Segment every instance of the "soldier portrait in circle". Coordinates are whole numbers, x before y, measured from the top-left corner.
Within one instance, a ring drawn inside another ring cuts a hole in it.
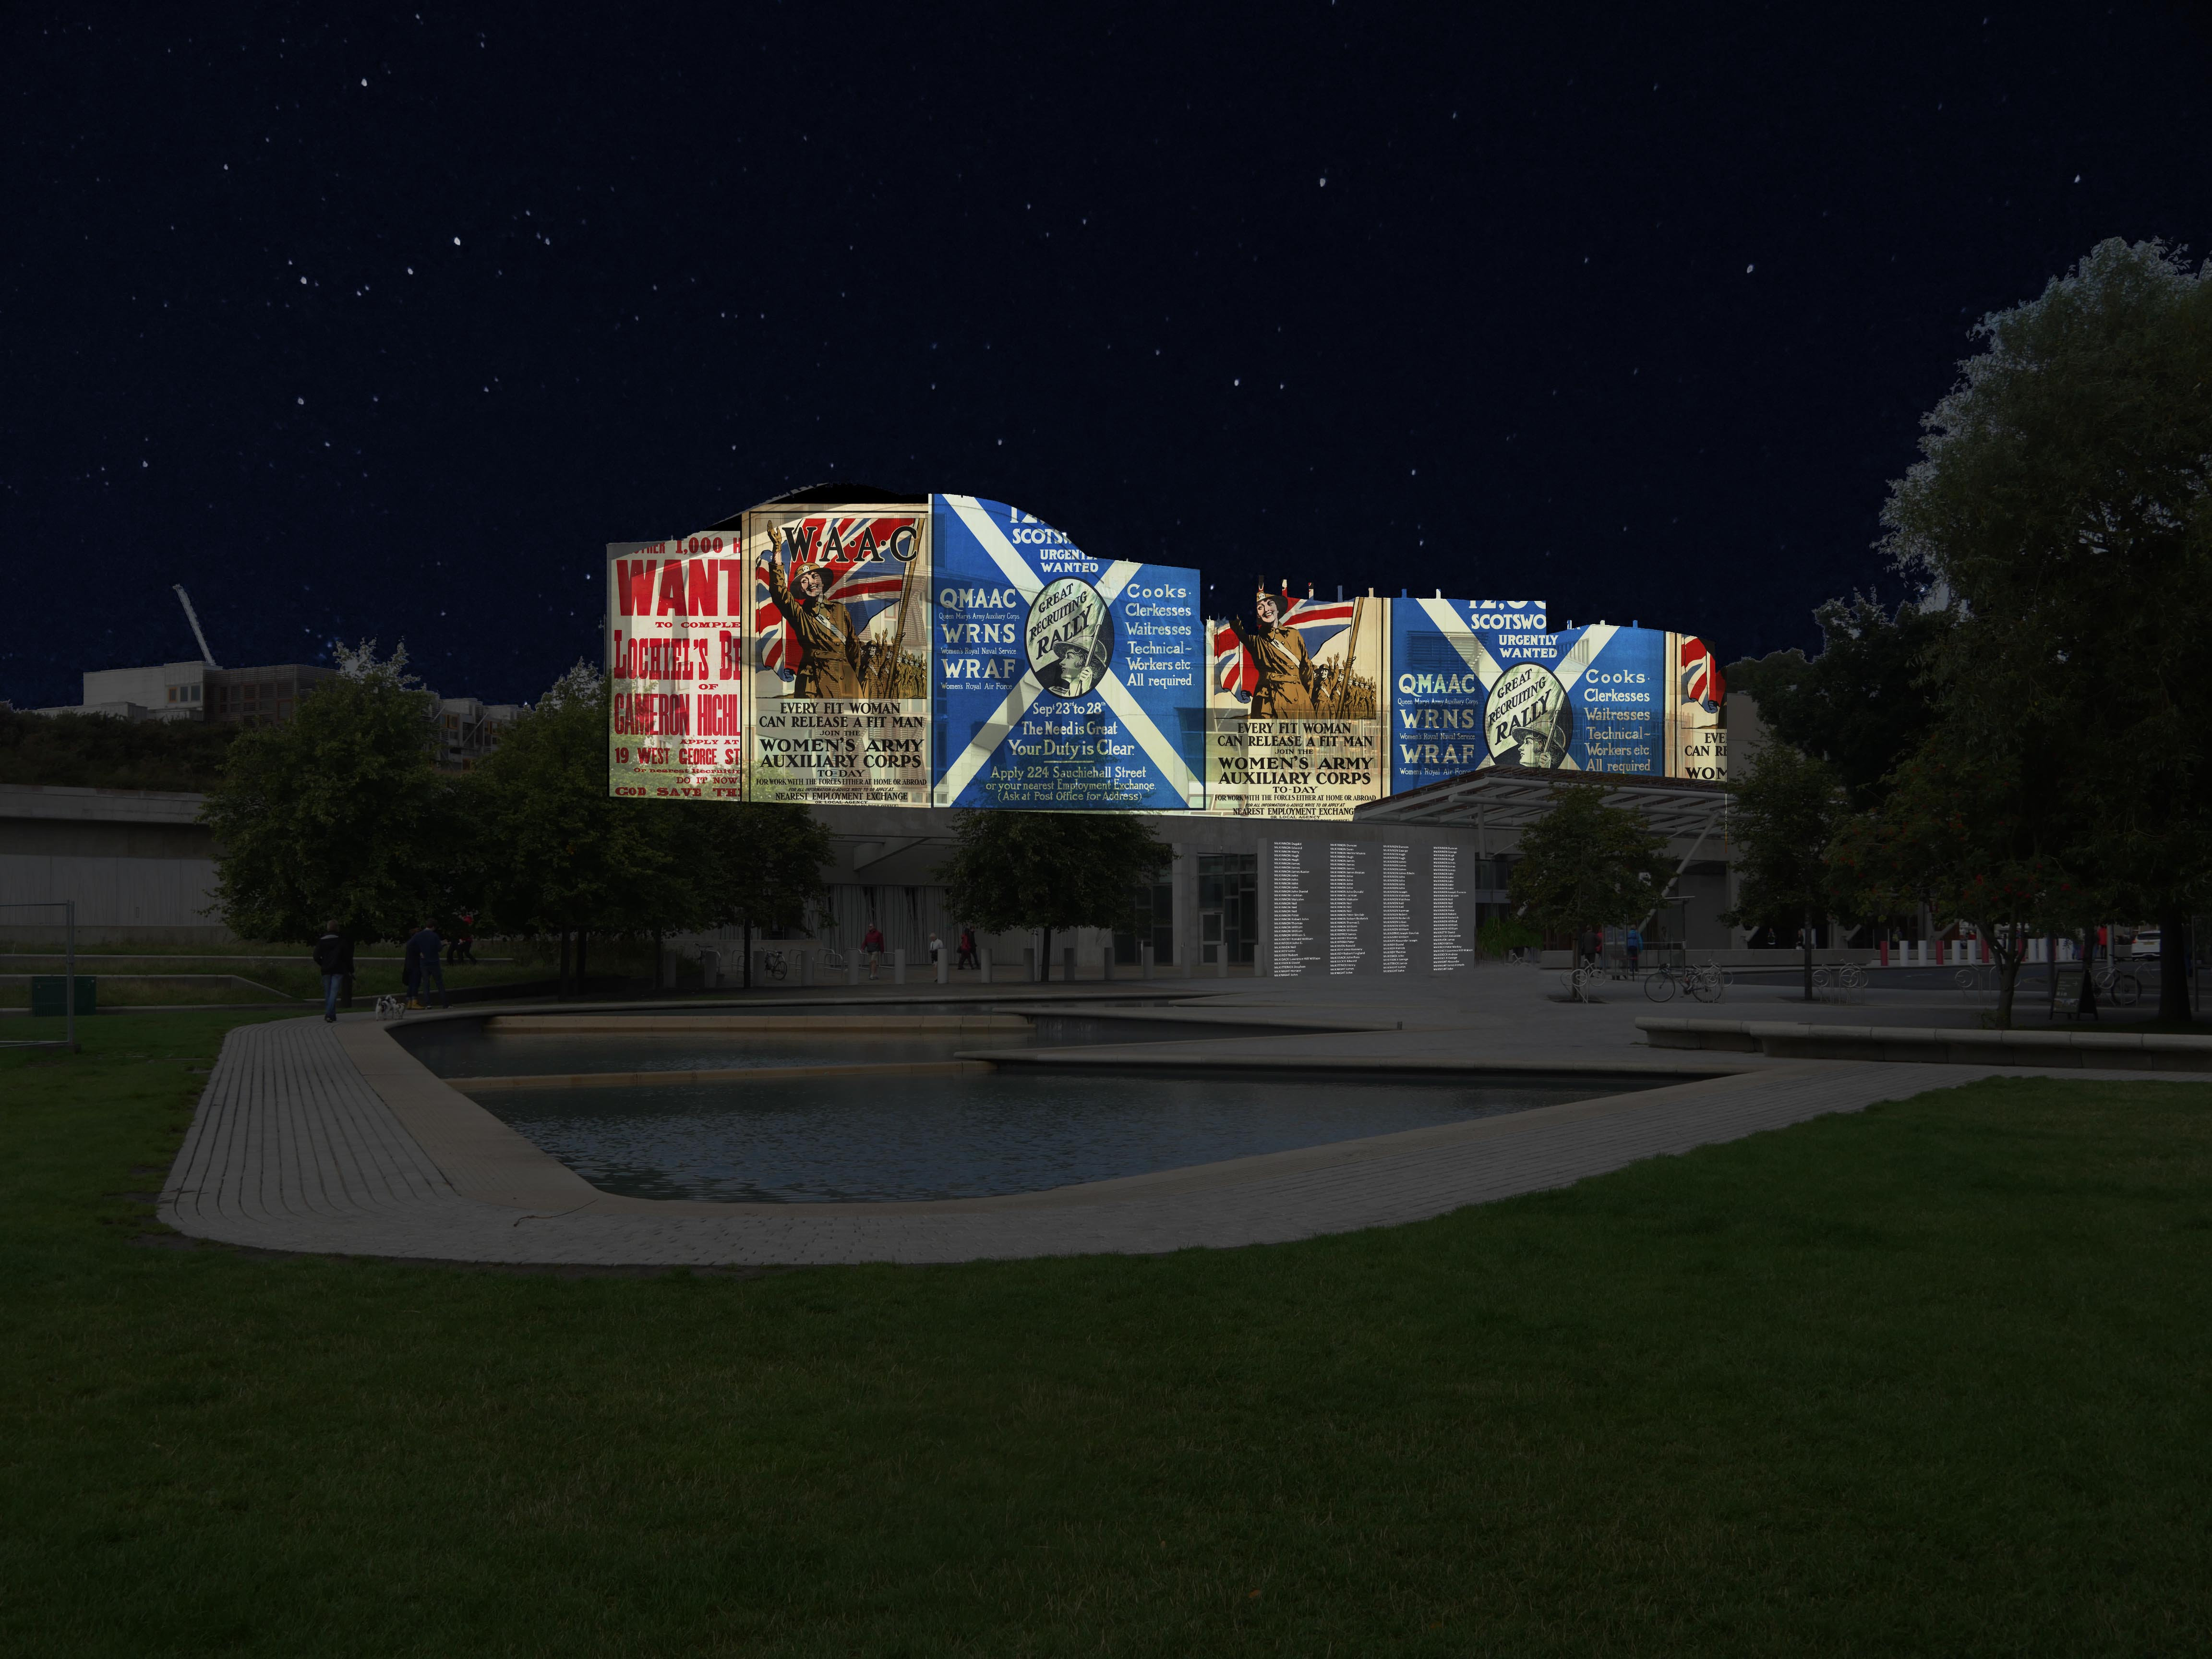
[[[1063,698],[1074,698],[1096,690],[1110,666],[1115,639],[1109,606],[1095,587],[1079,578],[1063,578],[1049,582],[1032,601],[1024,632],[1030,665],[1042,689]]]
[[[1485,710],[1485,731],[1492,757],[1495,763],[1542,769],[1557,769],[1566,760],[1574,736],[1574,714],[1566,687],[1549,668],[1535,662],[1520,662],[1510,668],[1492,686]]]

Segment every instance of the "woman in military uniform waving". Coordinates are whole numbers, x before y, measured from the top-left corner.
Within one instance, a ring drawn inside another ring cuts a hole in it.
[[[1297,629],[1281,624],[1282,598],[1262,588],[1255,595],[1254,619],[1250,623],[1231,617],[1231,626],[1255,667],[1258,682],[1251,695],[1249,713],[1252,718],[1270,719],[1310,718],[1315,713],[1315,668],[1306,642]]]
[[[862,696],[861,645],[845,605],[825,597],[830,578],[827,567],[817,564],[799,565],[787,581],[780,565],[771,559],[766,562],[766,579],[771,599],[785,621],[787,639],[800,646],[793,695],[800,697],[855,698]]]

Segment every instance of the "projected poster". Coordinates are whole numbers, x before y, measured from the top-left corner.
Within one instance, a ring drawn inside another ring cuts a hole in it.
[[[710,533],[665,541],[608,544],[606,567],[608,601],[605,667],[610,693],[609,768],[611,793],[622,796],[738,799],[744,798],[744,573],[733,538]]]
[[[1484,714],[1490,689],[1498,676],[1498,651],[1549,645],[1550,638],[1544,600],[1460,600],[1437,598],[1391,601],[1393,692],[1389,737],[1391,793],[1400,793],[1475,769],[1491,760]]]
[[[1203,705],[1199,573],[1192,569],[1096,559],[1037,517],[1006,504],[957,495],[934,498],[938,541],[933,576],[935,803],[944,806],[1076,810],[1111,808],[1186,809],[1199,801]]]
[[[1394,695],[1390,758],[1393,793],[1415,788],[1488,765],[1659,775],[1669,769],[1670,696],[1666,635],[1602,623],[1559,632],[1546,629],[1541,605],[1511,606],[1431,599],[1394,602]],[[1520,625],[1487,629],[1476,624],[1492,617]]]
[[[1384,792],[1381,697],[1388,641],[1389,602],[1369,596],[1346,599],[1295,599],[1285,591],[1262,589],[1243,613],[1212,623],[1206,757],[1206,803],[1209,811],[1267,817],[1342,818]]]
[[[1726,781],[1726,732],[1720,722],[1727,690],[1719,663],[1703,641],[1696,637],[1671,632],[1667,635],[1669,659],[1675,665],[1675,696],[1672,715],[1673,732],[1669,771],[1671,775],[1708,781]]]
[[[747,653],[749,789],[752,799],[822,804],[924,805],[928,805],[929,514],[919,504],[895,511],[880,506],[764,507],[744,514],[743,550],[751,617]]]

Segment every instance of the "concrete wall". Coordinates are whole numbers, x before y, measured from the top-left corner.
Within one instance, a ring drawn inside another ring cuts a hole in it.
[[[203,797],[191,793],[0,784],[0,905],[76,900],[79,937],[87,943],[124,939],[181,943],[227,942],[233,937],[214,915],[215,850],[211,834],[197,821]],[[64,913],[55,909],[0,908],[0,939],[47,940],[60,938]]]

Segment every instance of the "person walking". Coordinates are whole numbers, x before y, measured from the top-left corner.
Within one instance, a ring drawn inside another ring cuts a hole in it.
[[[957,969],[972,969],[979,967],[974,935],[971,927],[963,926],[959,935]]]
[[[354,948],[352,941],[340,933],[337,921],[326,921],[325,931],[313,947],[313,960],[323,978],[325,993],[324,1017],[327,1024],[336,1022],[337,1004],[354,974]]]
[[[426,921],[406,944],[403,973],[408,986],[410,1008],[422,1009],[434,982],[441,1006],[446,1003],[441,961],[442,942],[432,922]]]
[[[884,951],[884,941],[879,928],[872,921],[864,936],[861,949],[867,959],[871,981],[875,980]]]

